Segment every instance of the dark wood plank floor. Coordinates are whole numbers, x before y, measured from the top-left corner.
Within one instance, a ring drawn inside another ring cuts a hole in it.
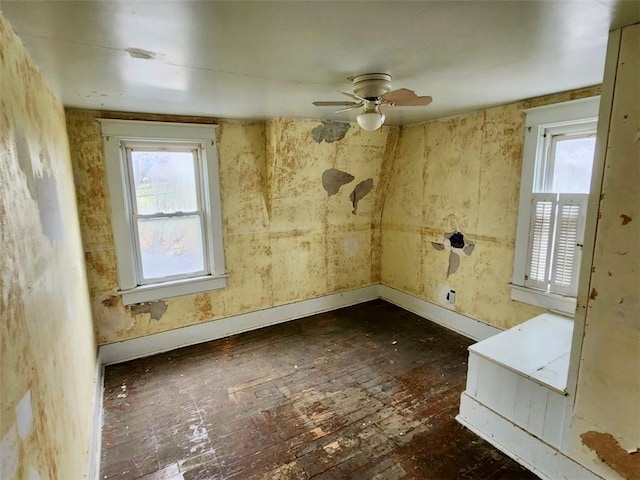
[[[101,475],[103,479],[187,480],[210,479],[532,479],[537,478],[454,421],[465,382],[468,339],[380,300],[368,303],[106,368]]]

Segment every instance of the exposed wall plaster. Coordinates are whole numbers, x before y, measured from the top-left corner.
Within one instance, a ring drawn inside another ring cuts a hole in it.
[[[39,214],[43,233],[53,242],[62,242],[64,235],[64,228],[61,216],[62,216],[58,198],[58,191],[55,178],[47,174],[35,177],[35,188]]]
[[[322,121],[322,123],[312,129],[312,138],[318,143],[324,141],[327,143],[332,143],[343,139],[350,127],[350,124],[346,122],[326,121]]]
[[[324,171],[322,175],[322,183],[323,187],[327,192],[329,196],[336,195],[342,186],[351,182],[354,180],[354,176],[346,172],[333,168]]]
[[[157,320],[159,321],[166,312],[168,307],[165,301],[159,300],[161,301],[145,302],[147,303],[135,304],[130,306],[131,311],[134,315],[149,314],[151,320]]]
[[[455,273],[458,269],[460,265],[460,261],[461,257],[469,256],[474,252],[475,244],[467,239],[463,234],[457,231],[444,233],[442,243],[430,242],[434,249],[441,251],[449,248],[449,260],[447,270],[447,277]]]
[[[449,254],[449,259],[447,273],[447,277],[448,277],[453,274],[458,270],[460,263],[460,255],[456,254],[452,249]]]
[[[357,213],[358,204],[373,188],[373,180],[374,179],[370,178],[357,184],[354,189],[350,195],[350,199],[352,203],[353,209],[352,213],[355,214]]]
[[[24,440],[30,432],[33,421],[33,419],[31,391],[28,391],[18,403],[15,410],[16,412],[17,429],[19,437]]]
[[[580,435],[583,444],[595,452],[600,459],[624,478],[628,480],[635,480],[640,479],[640,454],[637,450],[634,452],[628,452],[623,449],[611,434],[594,431],[590,431]]]

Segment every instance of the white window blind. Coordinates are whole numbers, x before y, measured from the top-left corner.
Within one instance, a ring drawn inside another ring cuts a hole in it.
[[[557,203],[557,194],[538,193],[533,195],[531,213],[530,238],[525,285],[529,287],[546,290],[548,283],[552,245],[553,233]]]
[[[588,198],[588,194],[558,194],[556,230],[550,282],[550,292],[573,296],[577,295],[578,272],[581,258],[581,247],[583,242],[584,222]]]
[[[525,280],[525,286],[564,295],[576,296],[577,291],[577,283],[586,209],[588,194],[572,194],[534,193],[532,200],[529,247]]]

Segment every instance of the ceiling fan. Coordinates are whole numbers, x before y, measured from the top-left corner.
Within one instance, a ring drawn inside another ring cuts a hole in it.
[[[362,113],[358,115],[356,119],[358,124],[362,129],[372,131],[381,127],[386,117],[380,108],[400,106],[427,106],[433,101],[431,96],[418,96],[414,91],[404,88],[391,90],[391,75],[383,73],[368,73],[347,78],[353,83],[353,93],[340,92],[354,100],[350,101],[316,101],[312,103],[316,106],[336,106],[345,107],[335,112],[337,113],[359,108],[363,108]]]

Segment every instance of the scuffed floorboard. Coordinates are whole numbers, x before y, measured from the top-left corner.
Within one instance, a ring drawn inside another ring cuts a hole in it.
[[[106,368],[101,479],[189,480],[250,479],[529,479],[537,478],[454,421],[464,387],[469,340],[381,300]]]

